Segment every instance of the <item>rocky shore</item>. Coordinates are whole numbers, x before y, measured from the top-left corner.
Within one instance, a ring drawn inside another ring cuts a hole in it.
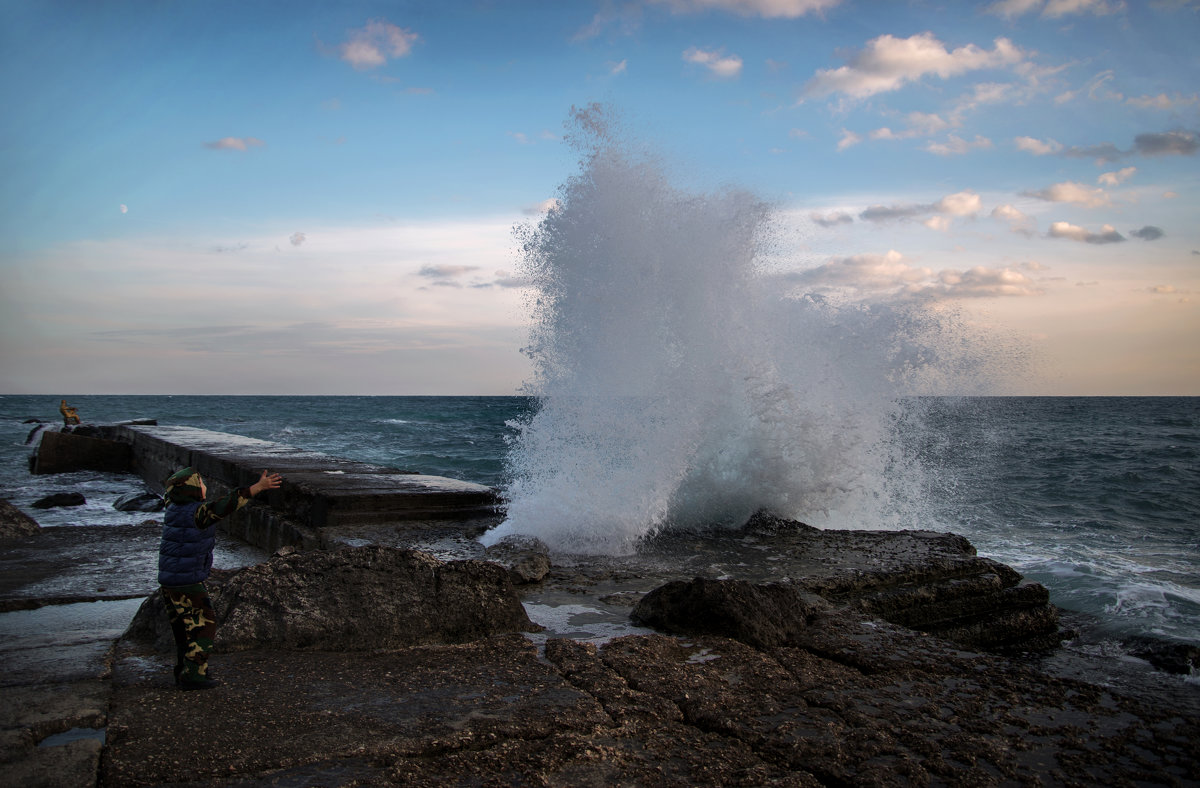
[[[1193,785],[1200,768],[1200,687],[1177,676],[1055,647],[1070,636],[1039,585],[1024,583],[1012,569],[982,557],[960,536],[922,532],[827,532],[762,514],[738,531],[660,537],[635,556],[609,560],[549,555],[537,545],[515,541],[484,551],[469,529],[415,532],[411,524],[344,533],[326,550],[283,549],[272,556],[227,551],[210,585],[221,624],[212,666],[222,685],[206,692],[180,693],[171,683],[172,650],[151,573],[157,522],[125,529],[37,529],[24,521],[0,546],[0,632],[9,669],[0,682],[6,700],[0,726],[4,784],[125,786],[368,785],[852,785],[866,784]]]

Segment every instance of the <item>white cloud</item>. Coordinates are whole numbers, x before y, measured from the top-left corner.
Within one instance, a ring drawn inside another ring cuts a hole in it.
[[[303,244],[307,237],[305,233],[301,232],[295,232],[288,237],[292,246],[299,246]]]
[[[1110,225],[1104,224],[1099,233],[1094,233],[1082,227],[1062,221],[1052,223],[1048,232],[1049,237],[1061,238],[1097,245],[1121,242],[1127,240]]]
[[[1052,202],[1061,202],[1079,204],[1089,207],[1100,207],[1110,204],[1108,195],[1103,189],[1090,187],[1074,182],[1062,182],[1038,191],[1026,191],[1021,195]]]
[[[1025,234],[1031,232],[1034,226],[1034,220],[1012,205],[1004,204],[993,209],[990,216],[995,219],[1008,223],[1012,231]]]
[[[934,295],[951,298],[1013,297],[1041,295],[1044,291],[1038,287],[1025,275],[1009,268],[991,269],[980,265],[964,271],[949,269],[939,272],[936,282],[917,289],[910,288],[910,292],[921,295]]]
[[[522,213],[527,216],[535,216],[544,214],[558,207],[559,201],[555,198],[549,198],[527,206],[522,209]]]
[[[121,204],[119,207],[120,213],[124,214],[128,213],[128,208],[126,204]]]
[[[348,40],[339,46],[339,57],[357,70],[368,70],[384,65],[389,58],[399,58],[410,54],[412,45],[420,39],[416,33],[383,20],[372,20],[363,28],[353,31]]]
[[[607,64],[610,75],[615,75],[625,73],[627,69],[627,59],[623,59],[618,62],[610,62]]]
[[[881,205],[870,206],[859,214],[859,218],[865,221],[880,222],[915,219],[933,213],[931,218],[923,219],[922,223],[929,228],[943,231],[949,228],[953,217],[975,217],[981,209],[982,201],[978,194],[968,190],[945,196],[932,204],[914,204],[885,206]]]
[[[1033,0],[1000,0],[988,6],[985,12],[1010,19],[1041,10],[1041,16],[1052,19],[1074,14],[1088,13],[1103,15],[1114,13],[1124,8],[1124,2],[1111,3],[1103,0]]]
[[[723,78],[731,78],[739,75],[743,66],[743,61],[737,55],[725,56],[719,51],[707,51],[692,47],[685,51],[682,56],[685,61],[703,66],[716,76]]]
[[[986,8],[985,11],[988,13],[1009,18],[1019,16],[1039,8],[1044,0],[999,0]]]
[[[897,132],[888,127],[882,127],[871,132],[869,136],[873,139],[904,139],[935,134],[948,128],[953,124],[936,114],[915,111],[908,113],[905,117],[905,128]]]
[[[837,148],[838,151],[842,151],[861,142],[861,138],[858,134],[843,128],[841,138],[838,143]]]
[[[212,142],[205,142],[204,147],[215,150],[230,150],[245,151],[252,147],[261,147],[266,144],[261,140],[253,137],[236,138],[238,137],[226,137]]]
[[[1097,15],[1105,15],[1113,13],[1125,7],[1123,2],[1110,3],[1105,0],[1049,0],[1042,14],[1046,18],[1056,18],[1068,15],[1088,12]]]
[[[902,39],[886,34],[870,41],[864,50],[855,54],[846,66],[835,69],[819,70],[804,88],[804,96],[821,96],[838,93],[854,98],[864,98],[883,92],[896,90],[927,75],[933,75],[944,79],[974,70],[999,67],[1021,62],[1024,56],[1022,51],[1005,38],[996,38],[993,50],[983,50],[972,43],[949,51],[932,33],[926,32]]]
[[[978,266],[964,271],[945,269],[935,274],[931,268],[910,266],[899,252],[890,249],[886,254],[864,254],[831,259],[823,265],[786,276],[787,280],[812,287],[856,290],[868,295],[908,298],[968,298],[1041,295],[1042,291],[1024,274],[1009,268],[994,269]]]
[[[1128,104],[1141,109],[1149,109],[1170,110],[1196,104],[1200,99],[1200,95],[1182,96],[1177,94],[1172,98],[1163,93],[1156,96],[1145,95],[1138,97],[1131,97],[1126,100]]]
[[[826,228],[840,225],[853,223],[853,217],[847,213],[840,211],[836,211],[828,214],[811,213],[810,218],[817,224]]]
[[[909,267],[900,253],[893,249],[884,254],[864,254],[832,259],[821,266],[791,275],[789,279],[805,284],[827,286],[848,286],[862,290],[886,290],[898,288],[927,278],[932,275],[931,269]]]
[[[965,154],[974,149],[987,149],[992,147],[992,140],[976,134],[974,141],[967,141],[951,133],[945,142],[930,142],[924,148],[927,152],[944,156]]]
[[[1132,177],[1137,171],[1136,167],[1130,166],[1114,172],[1103,173],[1098,177],[1097,182],[1103,185],[1110,186],[1116,186]]]
[[[723,10],[746,16],[760,16],[766,18],[797,18],[812,13],[819,13],[839,5],[842,0],[650,0],[650,2],[669,5],[675,12],[689,12],[709,10]]]
[[[939,213],[954,216],[974,216],[980,211],[982,203],[979,194],[969,191],[963,191],[944,197],[934,204],[934,210]]]
[[[1063,146],[1055,140],[1051,139],[1043,141],[1035,138],[1022,136],[1014,139],[1018,149],[1024,151],[1040,156],[1056,153],[1061,150]]]

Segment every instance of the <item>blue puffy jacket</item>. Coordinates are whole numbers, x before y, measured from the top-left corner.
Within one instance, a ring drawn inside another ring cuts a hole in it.
[[[217,525],[215,521],[203,529],[196,526],[196,513],[203,502],[196,501],[182,504],[168,503],[164,516],[164,526],[160,545],[158,583],[167,587],[180,587],[202,582],[208,578],[213,562],[213,553]]]

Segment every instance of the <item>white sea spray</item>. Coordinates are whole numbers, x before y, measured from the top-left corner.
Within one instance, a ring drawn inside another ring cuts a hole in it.
[[[710,194],[692,194],[673,186],[659,161],[610,136],[605,111],[593,106],[576,112],[573,142],[583,153],[580,172],[562,186],[556,205],[539,224],[518,229],[523,248],[523,272],[535,285],[529,353],[536,370],[527,390],[541,405],[521,427],[508,456],[507,521],[485,538],[491,543],[512,532],[536,536],[558,551],[623,554],[660,529],[739,525],[760,508],[824,527],[899,527],[915,525],[919,467],[894,438],[900,399],[945,370],[934,342],[945,330],[930,307],[914,303],[869,304],[807,291],[776,262],[774,209],[750,193],[729,189]]]

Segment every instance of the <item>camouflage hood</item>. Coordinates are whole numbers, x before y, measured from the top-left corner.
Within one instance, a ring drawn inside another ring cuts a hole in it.
[[[203,495],[200,474],[190,467],[186,467],[176,472],[166,479],[164,484],[166,489],[164,497],[170,503],[182,504],[197,501],[203,501]]]

